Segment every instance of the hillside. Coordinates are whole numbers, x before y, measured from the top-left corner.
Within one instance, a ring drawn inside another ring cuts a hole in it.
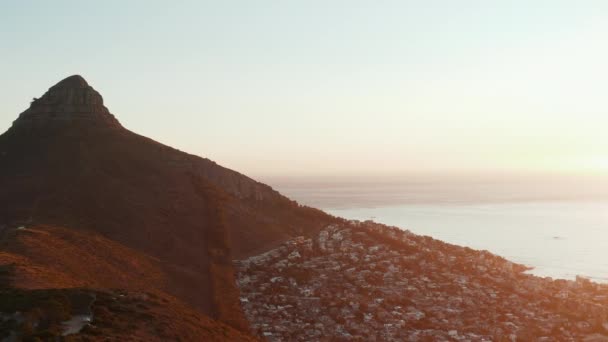
[[[22,226],[18,227],[4,227],[0,234],[0,340],[13,334],[25,339],[37,337],[43,339],[63,335],[66,321],[83,314],[91,317],[90,322],[80,331],[69,336],[70,340],[103,340],[160,341],[171,339],[222,341],[226,340],[245,341],[254,339],[189,307],[165,292],[173,287],[171,276],[163,272],[163,266],[161,261],[130,249],[91,231],[45,226]]]
[[[270,341],[599,341],[608,341],[608,285],[595,283],[579,277],[574,281],[537,277],[524,272],[529,269],[487,252],[449,244],[396,228],[370,222],[354,221],[329,226],[312,238],[296,238],[260,255],[237,262],[243,306],[255,334]]]
[[[231,261],[277,245],[293,236],[312,234],[335,219],[317,210],[300,206],[269,187],[205,159],[184,153],[131,132],[123,127],[104,105],[102,97],[81,76],[71,76],[52,87],[41,98],[35,99],[0,139],[0,230],[24,226],[47,235],[19,237],[20,247],[9,244],[0,251],[6,257],[14,258],[17,264],[25,259],[33,263],[23,267],[15,280],[34,288],[42,288],[36,283],[44,273],[46,286],[84,286],[89,282],[103,287],[114,286],[115,274],[126,277],[117,285],[149,283],[202,312],[242,330],[248,329],[240,308]],[[103,240],[96,248],[114,247],[119,260],[128,260],[134,255],[140,264],[133,266],[135,273],[129,274],[128,265],[121,265],[93,251],[89,257],[80,258],[86,250],[79,250],[78,243],[69,245],[71,239],[88,241],[97,234]],[[48,259],[61,266],[37,269],[38,265],[49,266]],[[137,273],[146,274],[142,280],[131,282]],[[89,268],[90,257],[98,263]],[[98,278],[107,271],[107,279]]]
[[[0,340],[16,338],[26,341],[53,341],[62,338],[66,341],[193,341],[255,341],[257,340],[222,323],[213,320],[186,306],[173,298],[152,293],[138,292],[130,292],[121,290],[61,289],[29,290],[16,289],[6,290],[0,289]],[[75,332],[65,335],[68,327],[73,328]],[[78,322],[84,323],[82,327]]]
[[[91,231],[39,225],[8,227],[0,231],[0,266],[11,270],[11,278],[7,285],[23,289],[69,288],[81,287],[104,288],[120,288],[135,291],[161,291],[167,288],[169,280],[163,272],[163,266],[161,261],[131,249]]]

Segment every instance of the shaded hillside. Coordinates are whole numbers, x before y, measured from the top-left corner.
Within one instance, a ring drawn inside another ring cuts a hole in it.
[[[91,231],[36,225],[13,228],[5,227],[0,233],[0,339],[13,333],[26,340],[37,337],[46,341],[65,332],[65,322],[84,313],[91,317],[82,330],[70,335],[70,341],[99,340],[163,341],[167,340],[248,341],[252,338],[189,307],[174,297],[165,294],[170,291],[175,292],[176,285],[171,273],[166,269],[161,261],[131,249]]]
[[[207,160],[184,153],[128,131],[107,110],[100,95],[79,76],[72,76],[58,83],[39,99],[35,99],[0,139],[0,225],[13,228],[22,225],[50,225],[72,229],[95,231],[107,238],[158,261],[160,278],[170,280],[165,290],[206,313],[243,330],[246,325],[239,306],[231,261],[235,257],[242,257],[273,246],[295,235],[311,234],[334,219],[320,211],[301,207],[268,187]]]
[[[150,291],[159,292],[167,288],[169,280],[163,270],[162,264],[159,260],[128,248],[91,231],[70,229],[65,227],[35,226],[5,228],[0,234],[0,266],[11,270],[10,277],[5,280],[5,285],[25,289],[69,288],[80,287],[107,288],[120,288],[136,291]]]
[[[254,341],[256,340],[222,323],[213,320],[186,306],[170,297],[149,293],[117,290],[61,289],[44,290],[0,289],[0,339],[15,337],[20,340],[45,341],[61,340],[70,341],[208,341]],[[84,314],[91,320],[77,331],[62,338],[66,329],[66,323],[75,317],[79,317]]]

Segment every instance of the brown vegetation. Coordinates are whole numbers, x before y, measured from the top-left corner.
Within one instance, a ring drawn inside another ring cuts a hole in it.
[[[202,341],[254,341],[256,340],[220,322],[213,320],[186,306],[172,297],[151,293],[116,290],[62,289],[38,290],[5,289],[0,291],[0,312],[5,318],[0,320],[0,338],[5,338],[14,332],[19,339],[26,341],[56,340],[63,334],[64,328],[62,323],[75,314],[79,314],[84,310],[90,310],[93,318],[78,334],[72,334],[62,338],[66,341]]]

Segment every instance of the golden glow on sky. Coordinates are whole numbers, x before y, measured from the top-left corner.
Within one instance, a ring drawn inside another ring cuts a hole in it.
[[[3,43],[0,85],[0,128],[7,128],[34,96],[40,96],[48,87],[68,75],[79,73],[104,95],[106,104],[124,125],[137,132],[189,152],[211,158],[221,164],[254,176],[279,175],[313,175],[402,174],[412,172],[552,172],[605,173],[607,169],[608,83],[608,1],[583,0],[579,1],[450,1],[446,0],[361,2],[312,0],[304,2],[193,2],[172,6],[160,1],[146,1],[145,12],[137,2],[107,1],[95,11],[63,0],[30,6],[15,2],[0,10],[0,39]]]
[[[583,165],[582,169],[587,169],[593,171],[608,172],[608,156],[599,156],[597,157],[591,158],[586,161]]]

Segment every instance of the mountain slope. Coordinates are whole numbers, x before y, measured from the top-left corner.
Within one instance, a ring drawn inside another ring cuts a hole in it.
[[[211,319],[188,307],[173,298],[156,294],[118,290],[66,289],[25,290],[21,289],[4,290],[0,289],[0,339],[8,341],[136,341],[255,341],[257,340],[220,322]],[[64,338],[67,321],[72,322],[70,334]],[[88,316],[91,320],[89,324],[87,319],[83,327],[79,326],[83,316]]]
[[[608,284],[600,284],[581,277],[571,280],[543,278],[525,273],[530,269],[490,253],[447,243],[397,228],[371,222],[352,221],[328,226],[313,238],[298,238],[286,242],[280,247],[238,262],[240,286],[244,309],[251,322],[252,331],[259,336],[268,336],[269,341],[573,341],[608,341]]]
[[[25,340],[36,338],[51,340],[64,332],[65,321],[83,314],[90,315],[91,323],[71,335],[71,340],[78,341],[110,340],[153,341],[179,340],[230,341],[254,341],[249,336],[194,310],[172,296],[167,295],[165,291],[173,286],[171,278],[164,272],[161,261],[130,249],[91,231],[48,226],[34,225],[15,228],[5,227],[0,234],[0,340],[13,334]]]
[[[0,266],[11,270],[11,278],[6,285],[24,289],[72,288],[79,287],[102,288],[120,288],[133,291],[146,291],[161,292],[168,284],[168,280],[163,273],[161,261],[128,248],[91,231],[39,225],[16,228],[5,228],[0,234]]]
[[[0,225],[7,227],[46,225],[94,232],[127,248],[159,261],[159,274],[170,281],[165,290],[201,311],[240,329],[246,329],[247,325],[240,309],[231,260],[272,247],[293,236],[311,234],[335,219],[317,210],[301,207],[267,186],[205,159],[184,153],[133,133],[122,127],[104,105],[102,97],[81,76],[71,76],[52,87],[39,99],[35,99],[0,139]]]

